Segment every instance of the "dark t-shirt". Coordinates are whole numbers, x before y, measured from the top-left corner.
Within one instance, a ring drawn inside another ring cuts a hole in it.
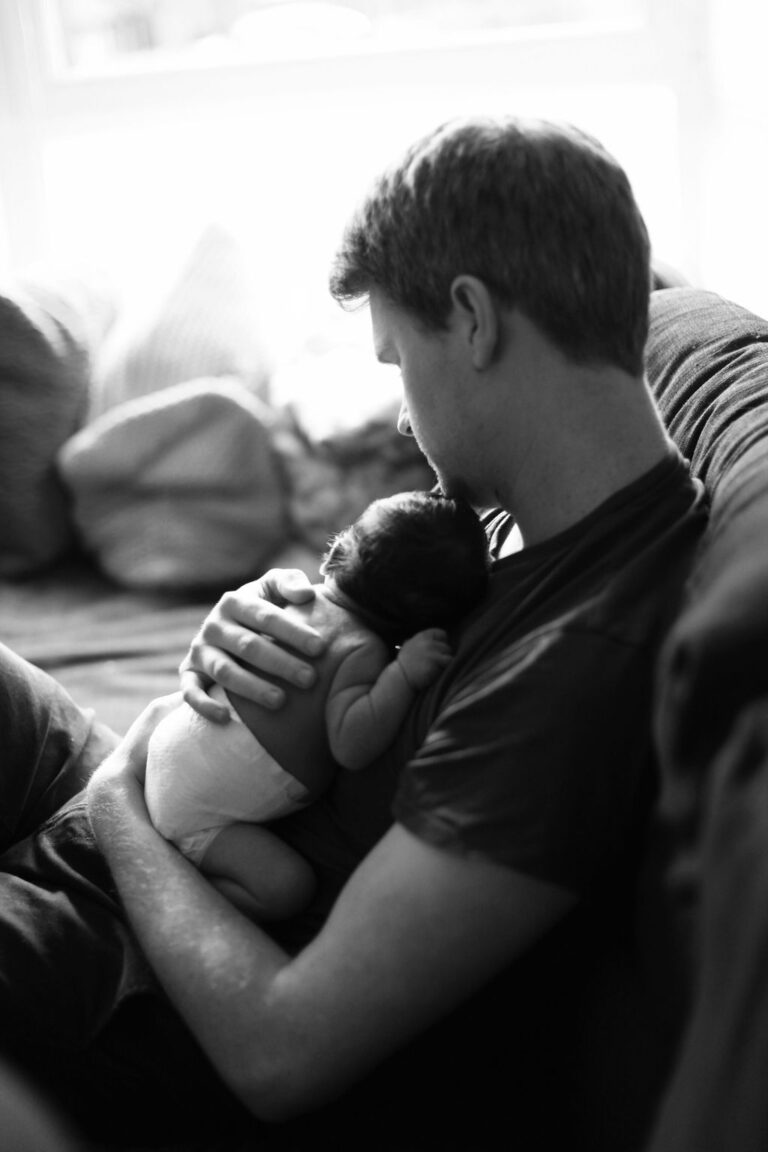
[[[341,772],[323,801],[278,823],[282,835],[311,858],[321,877],[320,893],[311,914],[282,934],[286,943],[298,943],[319,926],[347,873],[395,819],[422,839],[452,851],[476,854],[581,893],[615,882],[640,833],[653,786],[651,700],[657,651],[676,609],[705,519],[704,494],[679,457],[673,454],[566,531],[494,563],[488,595],[453,638],[456,656],[440,678],[420,696],[394,744],[376,764],[360,773]],[[505,513],[487,517],[492,552],[497,551],[512,523]]]

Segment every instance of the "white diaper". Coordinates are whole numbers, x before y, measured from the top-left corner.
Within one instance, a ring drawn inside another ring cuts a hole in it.
[[[158,725],[149,742],[145,795],[150,815],[157,830],[197,865],[221,828],[237,821],[260,822],[276,818],[304,806],[311,799],[307,788],[282,768],[254,737],[229,703],[223,690],[217,687],[211,691],[211,696],[227,704],[232,720],[226,725],[211,723],[183,702]]]

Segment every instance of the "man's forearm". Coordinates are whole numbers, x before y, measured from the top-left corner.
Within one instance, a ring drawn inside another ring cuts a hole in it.
[[[524,952],[574,906],[573,894],[490,861],[434,848],[395,823],[350,876],[319,934],[297,956],[289,958],[256,926],[228,904],[188,862],[159,836],[149,822],[140,784],[122,745],[91,781],[88,792],[94,830],[109,863],[137,937],[164,987],[228,1086],[256,1116],[277,1121],[331,1101],[411,1039],[460,1004]],[[133,737],[134,765],[142,759],[141,729]]]
[[[269,1053],[268,1077],[280,1066],[280,1047],[265,1004],[275,976],[289,960],[285,953],[220,895],[190,863],[155,831],[148,819],[140,787],[135,779],[96,777],[89,788],[89,811],[96,839],[110,867],[126,912],[143,950],[165,990],[226,1083],[252,1108],[255,1102],[251,1094],[260,1053]],[[119,751],[104,764],[102,774],[116,761]]]

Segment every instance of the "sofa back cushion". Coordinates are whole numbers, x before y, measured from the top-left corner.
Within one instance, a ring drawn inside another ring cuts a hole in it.
[[[237,379],[224,377],[185,382],[121,403],[87,424],[60,448],[58,466],[72,498],[72,514],[86,551],[113,580],[127,587],[177,591],[188,589],[222,589],[257,577],[287,534],[286,487],[281,464],[272,443],[273,412]]]
[[[646,360],[648,379],[670,432],[708,491],[711,504],[710,521],[693,567],[685,601],[659,660],[655,713],[661,784],[642,885],[645,923],[639,936],[650,970],[656,1006],[673,1031],[683,1022],[695,980],[698,907],[702,880],[701,835],[715,756],[744,706],[768,692],[768,342],[768,322],[716,294],[688,287],[653,292]]]
[[[647,352],[647,376],[672,436],[706,487],[711,501],[711,518],[691,580],[687,602],[669,638],[660,667],[657,724],[663,755],[679,765],[704,767],[727,734],[740,707],[768,691],[768,381],[768,322],[715,294],[691,288],[672,288],[651,295],[651,326]]]
[[[56,454],[62,444],[83,424],[87,408],[90,370],[88,352],[73,328],[46,303],[42,305],[30,292],[15,284],[0,291],[0,578],[23,578],[63,556],[76,542],[70,515],[68,494],[55,469]]]

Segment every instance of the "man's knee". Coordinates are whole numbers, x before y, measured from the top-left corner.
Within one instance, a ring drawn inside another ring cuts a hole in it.
[[[0,644],[0,851],[27,835],[84,786],[93,771],[118,742],[119,736],[95,720],[90,713],[81,709],[54,678]]]

